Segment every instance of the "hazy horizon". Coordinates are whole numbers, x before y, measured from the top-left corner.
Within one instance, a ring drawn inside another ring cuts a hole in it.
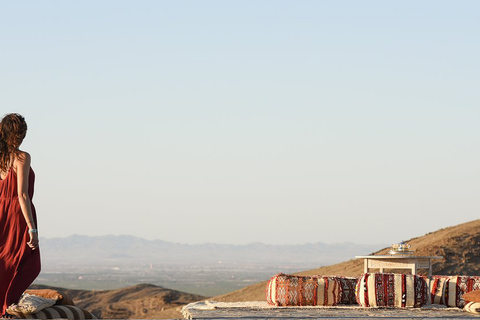
[[[40,236],[40,239],[44,238],[49,240],[64,239],[74,237],[89,237],[93,238],[114,237],[131,237],[147,241],[157,241],[166,242],[174,244],[189,245],[206,245],[210,244],[231,246],[245,246],[259,244],[270,246],[301,246],[313,244],[338,245],[344,244],[367,245],[389,246],[390,244],[383,243],[379,242],[373,243],[364,243],[352,241],[329,242],[319,241],[315,242],[295,243],[296,244],[288,243],[270,243],[257,241],[253,242],[249,242],[238,244],[239,243],[218,242],[214,242],[192,243],[173,241],[169,241],[159,238],[154,238],[150,239],[139,236],[128,234],[120,234],[116,235],[112,234],[96,235],[74,234],[69,235],[56,237]]]
[[[17,111],[25,116],[29,127],[23,148],[30,153],[37,180],[34,201],[38,212],[40,236],[50,238],[81,234],[89,235],[124,234],[179,243],[216,243],[245,244],[254,242],[292,244],[325,242],[394,243],[478,218],[480,169],[479,52],[480,2],[418,1],[227,1],[94,1],[68,2],[51,0],[39,2],[5,2],[0,5],[0,102],[2,114]]]

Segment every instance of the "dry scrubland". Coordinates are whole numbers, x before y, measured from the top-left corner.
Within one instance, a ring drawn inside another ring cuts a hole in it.
[[[114,318],[161,319],[182,318],[180,311],[183,305],[207,298],[200,296],[181,292],[150,285],[140,285],[122,289],[103,291],[63,290],[81,307],[91,311],[100,317],[114,319]],[[411,239],[407,241],[412,247],[416,254],[427,256],[441,255],[445,258],[434,263],[433,270],[434,274],[453,275],[480,275],[480,220],[470,222],[439,230],[420,237]],[[357,276],[363,273],[363,261],[355,259],[325,267],[298,273],[300,275],[332,275]],[[225,301],[253,301],[265,299],[266,281],[223,295],[209,298],[210,300]],[[389,248],[385,248],[374,253],[377,255],[386,254]]]
[[[110,319],[125,319],[129,318],[142,319],[167,319],[182,318],[180,311],[183,306],[189,303],[205,299],[205,297],[181,292],[147,284],[142,284],[122,289],[95,291],[54,288],[65,293],[72,298],[76,305],[93,313],[99,318]],[[31,288],[53,288],[45,286],[35,285]]]

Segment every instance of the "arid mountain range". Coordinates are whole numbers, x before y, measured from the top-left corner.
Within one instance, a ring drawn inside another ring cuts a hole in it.
[[[181,318],[179,311],[183,305],[207,298],[149,285],[139,285],[118,290],[98,291],[91,291],[62,289],[75,301],[77,305],[91,311],[101,318],[149,318],[154,319]],[[480,275],[480,219],[470,222],[439,230],[420,237],[411,239],[407,241],[416,255],[427,256],[444,256],[443,260],[435,261],[433,268],[433,274],[452,275],[458,274],[465,275]],[[363,261],[354,259],[325,267],[297,273],[303,275],[330,275],[359,276],[363,271]],[[220,301],[241,301],[264,300],[266,281],[242,288],[236,291],[208,299]],[[385,248],[373,253],[377,255],[386,254],[389,248]]]
[[[124,264],[131,264],[150,263],[163,265],[170,264],[178,265],[185,264],[217,264],[221,261],[225,263],[268,265],[281,265],[314,266],[329,265],[343,260],[356,254],[369,254],[381,245],[345,243],[329,244],[319,242],[315,243],[295,245],[289,245],[254,243],[242,245],[222,244],[207,243],[190,245],[159,240],[148,240],[132,236],[99,236],[95,237],[78,235],[74,235],[64,238],[42,238],[42,258],[47,266],[62,266],[72,263],[86,265],[118,266]]]

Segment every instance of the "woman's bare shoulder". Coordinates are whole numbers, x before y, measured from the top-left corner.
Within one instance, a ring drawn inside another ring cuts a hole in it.
[[[31,156],[28,152],[20,150],[18,151],[16,158],[15,156],[14,164],[16,163],[22,165],[30,165],[31,161]]]

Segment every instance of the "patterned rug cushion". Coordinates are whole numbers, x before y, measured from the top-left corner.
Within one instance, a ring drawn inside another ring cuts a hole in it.
[[[469,302],[480,302],[480,290],[475,290],[464,294],[463,297],[466,303]]]
[[[423,307],[427,302],[428,291],[426,282],[421,276],[414,275],[383,273],[367,273],[362,276],[358,282],[356,290],[357,303],[364,307],[384,307],[388,308],[401,307]]]
[[[345,304],[349,305],[353,304],[355,305],[357,304],[355,291],[356,290],[356,286],[359,279],[360,278],[354,277],[337,277],[340,282],[341,287],[342,289],[341,294],[341,298],[339,302],[339,304]]]
[[[291,306],[314,305],[316,304],[317,299],[318,279],[313,277],[304,277],[282,274],[278,274],[270,279],[267,288],[267,302],[272,305],[281,306]]]
[[[470,313],[476,314],[480,314],[480,303],[478,302],[470,302],[465,305],[464,310]]]
[[[463,308],[465,305],[464,294],[472,291],[480,289],[480,277],[476,276],[452,276],[446,281],[445,288],[445,305],[452,307],[456,307]]]
[[[278,274],[271,278],[267,286],[266,293],[267,302],[272,305],[281,306],[314,306],[318,305],[331,306],[338,304],[341,298],[341,286],[339,280],[333,277],[303,276],[299,276],[283,274]]]
[[[463,308],[467,302],[472,301],[465,298],[465,295],[473,291],[480,290],[480,277],[476,276],[455,276],[433,275],[429,285],[432,304],[439,304],[451,307],[456,307]],[[480,301],[480,291],[478,295],[479,303]]]
[[[31,314],[23,314],[15,315],[19,318],[24,319],[61,319],[76,320],[93,319],[97,319],[94,315],[87,311],[74,306],[66,305],[54,305],[54,306],[46,308],[39,312]]]
[[[337,277],[326,277],[318,276],[318,284],[317,305],[326,306],[336,306],[340,301],[342,297],[342,289],[341,284]]]

